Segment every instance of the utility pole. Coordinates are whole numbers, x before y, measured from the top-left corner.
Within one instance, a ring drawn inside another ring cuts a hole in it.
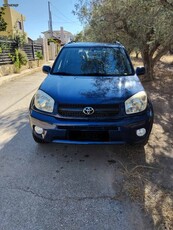
[[[18,7],[19,4],[10,4],[9,5],[8,0],[4,0],[3,8],[4,7]]]
[[[48,1],[48,6],[49,18],[48,27],[52,37],[53,37],[53,33],[52,20],[52,16],[50,8],[50,1]]]

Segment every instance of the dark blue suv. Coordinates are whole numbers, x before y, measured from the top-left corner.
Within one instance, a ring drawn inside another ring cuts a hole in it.
[[[146,144],[148,140],[152,127],[153,121],[153,110],[152,105],[137,75],[142,75],[145,71],[144,67],[138,67],[135,71],[128,55],[124,47],[119,43],[112,44],[100,43],[77,43],[73,42],[64,46],[61,50],[52,67],[48,66],[43,66],[43,72],[48,75],[41,85],[31,101],[30,108],[30,121],[33,137],[36,142],[41,143],[51,142],[60,143],[89,144]]]

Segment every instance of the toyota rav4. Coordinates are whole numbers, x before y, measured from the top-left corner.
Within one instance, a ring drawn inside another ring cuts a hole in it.
[[[138,76],[146,73],[144,67],[138,67],[134,70],[130,59],[124,47],[118,42],[114,44],[98,43],[79,43],[71,42],[63,47],[57,57],[52,67],[48,66],[43,66],[43,72],[48,75],[40,86],[38,90],[33,97],[30,104],[30,123],[34,140],[39,143],[53,142],[58,143],[91,144],[146,144],[148,140],[152,127],[153,121],[153,110],[152,105],[146,93]]]

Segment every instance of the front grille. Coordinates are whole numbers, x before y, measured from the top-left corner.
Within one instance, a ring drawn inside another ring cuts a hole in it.
[[[60,104],[58,108],[58,114],[63,117],[80,118],[85,118],[89,119],[96,118],[109,118],[117,116],[117,113],[118,115],[120,109],[118,104],[100,104],[92,105],[74,104]],[[94,113],[90,115],[87,115],[83,113],[83,109],[86,107],[91,107],[94,109]]]
[[[113,126],[91,126],[93,125],[87,126],[70,126],[72,125],[68,126],[64,126],[64,125],[62,126],[57,126],[58,129],[61,129],[75,131],[108,131],[110,130],[119,131],[119,127]]]

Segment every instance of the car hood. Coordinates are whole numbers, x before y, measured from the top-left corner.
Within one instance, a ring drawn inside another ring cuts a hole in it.
[[[113,103],[120,102],[124,101],[131,96],[140,91],[143,91],[144,89],[139,79],[136,75],[132,76],[105,77],[99,76],[95,77],[85,76],[66,76],[48,75],[48,76],[41,85],[39,88],[51,96],[57,103],[74,104],[80,104],[85,103],[83,104],[108,103]]]

